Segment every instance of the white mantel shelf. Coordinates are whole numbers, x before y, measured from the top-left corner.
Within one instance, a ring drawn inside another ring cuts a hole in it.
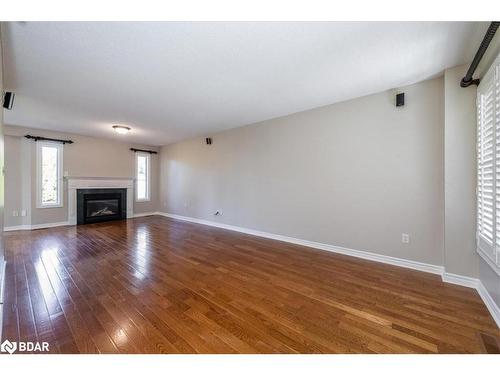
[[[73,180],[77,179],[80,180],[84,179],[91,180],[134,180],[134,178],[132,177],[106,177],[88,176],[64,176],[64,179],[69,180]]]
[[[68,176],[64,178],[67,180],[68,200],[68,219],[69,225],[76,225],[77,221],[77,189],[89,189],[112,188],[127,188],[127,218],[133,218],[133,199],[134,193],[133,189],[134,185],[134,178],[92,177],[76,177]]]

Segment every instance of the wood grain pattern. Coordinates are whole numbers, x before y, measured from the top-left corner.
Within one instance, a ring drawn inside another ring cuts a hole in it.
[[[493,352],[500,333],[480,298],[475,290],[443,283],[439,276],[335,254],[272,240],[156,216],[81,226],[6,233],[6,279],[3,339],[30,341],[49,341],[51,353],[466,353]]]

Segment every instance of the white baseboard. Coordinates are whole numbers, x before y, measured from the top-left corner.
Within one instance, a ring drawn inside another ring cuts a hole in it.
[[[4,227],[4,232],[12,231],[25,230],[29,230],[31,229],[31,225],[18,225],[16,226],[12,226]]]
[[[257,236],[281,241],[327,251],[379,262],[431,273],[441,275],[444,271],[444,267],[440,266],[378,254],[366,251],[356,250],[338,246],[300,239],[261,231],[241,227],[200,219],[161,212],[157,212],[156,214],[176,219],[220,228]]]
[[[480,279],[465,276],[449,273],[444,272],[441,279],[445,282],[462,286],[471,288],[476,289],[498,327],[500,328],[500,308],[495,302],[484,285],[483,284]]]
[[[476,278],[469,277],[451,273],[444,272],[442,275],[442,280],[445,282],[462,286],[477,289],[480,282],[480,280]]]
[[[72,225],[67,221],[63,222],[49,223],[42,224],[26,225],[21,225],[4,227],[4,232],[12,231],[27,230],[31,230],[49,228],[63,226]],[[159,214],[156,212],[149,212],[147,213],[142,213],[134,214],[133,216],[134,218],[139,217],[150,216]]]
[[[4,227],[4,232],[12,231],[27,230],[31,230],[49,228],[54,227],[71,225],[68,220],[64,222],[48,223],[43,224],[25,225],[10,226]],[[157,212],[150,212],[146,213],[138,213],[133,215],[134,218],[139,217],[150,216],[155,215],[159,215],[159,213]]]
[[[25,230],[31,230],[49,228],[70,225],[68,221],[64,221],[66,222],[46,223],[42,224],[24,225],[12,226],[4,227],[4,232],[12,231]]]
[[[500,328],[500,308],[495,302],[483,284],[479,279],[476,289],[496,323],[499,328]]]
[[[377,254],[371,252],[356,250],[338,246],[299,239],[291,237],[225,224],[196,218],[161,212],[156,212],[155,214],[171,218],[220,228],[257,236],[328,251],[341,254],[411,269],[441,275],[443,282],[450,283],[476,289],[496,323],[500,328],[500,309],[495,303],[491,296],[479,279],[459,275],[446,272],[443,266],[429,264]]]
[[[43,224],[39,224],[31,225],[31,230],[49,228],[62,226],[66,226],[70,225],[68,221],[64,221],[66,222],[60,222]]]
[[[158,215],[160,213],[156,212],[148,212],[146,213],[135,213],[133,214],[133,218],[143,217],[148,216]]]

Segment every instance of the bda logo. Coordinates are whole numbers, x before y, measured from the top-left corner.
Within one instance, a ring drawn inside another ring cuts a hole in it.
[[[17,343],[15,342],[10,342],[9,340],[5,340],[0,346],[0,351],[3,352],[9,352],[7,353],[12,354],[16,351],[17,347]]]
[[[49,342],[24,342],[23,341],[17,342],[10,342],[9,340],[5,340],[0,346],[0,352],[7,352],[11,354],[15,352],[49,352]]]

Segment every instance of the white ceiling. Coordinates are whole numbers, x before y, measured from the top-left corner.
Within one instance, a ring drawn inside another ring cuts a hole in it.
[[[215,23],[69,22],[19,23],[5,23],[3,31],[5,86],[16,93],[14,108],[4,113],[7,124],[116,138],[110,126],[119,122],[133,127],[126,139],[140,143],[160,145],[272,118],[409,84],[442,74],[443,69],[471,61],[489,23],[453,22],[419,22],[243,23]]]

